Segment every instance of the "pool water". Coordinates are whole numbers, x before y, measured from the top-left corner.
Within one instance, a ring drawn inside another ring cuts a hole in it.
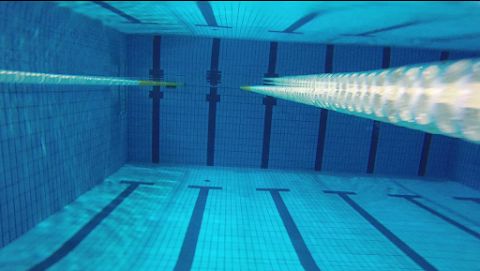
[[[260,86],[265,78],[332,73],[350,73],[480,57],[480,6],[478,2],[349,2],[291,1],[274,4],[263,1],[139,1],[80,1],[36,2],[0,1],[0,192],[0,271],[33,270],[83,271],[152,270],[287,270],[375,270],[480,271],[480,145],[447,136],[432,134],[242,90],[240,86]],[[58,75],[74,75],[67,80],[96,81],[91,78],[127,78],[144,83],[130,86],[43,84],[56,82]],[[186,83],[174,88],[147,85],[146,80]],[[25,84],[23,74],[44,73],[37,84]],[[17,83],[1,81],[14,76]]]

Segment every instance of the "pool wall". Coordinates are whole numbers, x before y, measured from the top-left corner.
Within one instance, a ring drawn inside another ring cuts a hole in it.
[[[115,87],[18,85],[0,84],[0,216],[1,228],[0,245],[3,247],[102,181],[125,164],[127,149],[127,116],[119,94],[126,89]],[[0,45],[0,67],[4,69],[51,73],[108,76],[123,76],[125,72],[126,36],[114,30],[103,27],[99,21],[91,20],[48,2],[6,2],[0,2]]]
[[[232,166],[311,170],[363,174],[367,173],[411,177],[418,176],[449,177],[475,187],[476,182],[469,181],[479,167],[475,164],[478,147],[470,143],[439,135],[427,135],[422,132],[360,118],[279,99],[266,98],[261,95],[239,90],[237,86],[261,84],[263,76],[280,76],[335,72],[351,72],[393,67],[422,62],[478,57],[479,53],[452,51],[442,51],[410,48],[286,43],[189,37],[162,36],[157,38],[145,36],[128,36],[129,73],[133,76],[146,76],[153,67],[154,58],[160,64],[158,68],[166,81],[186,82],[186,86],[175,89],[165,89],[160,99],[160,111],[155,121],[159,123],[159,148],[152,148],[152,98],[144,91],[130,91],[128,100],[129,120],[129,161],[151,162],[153,153],[157,152],[161,163],[224,166]],[[220,78],[212,83],[212,70],[217,70]],[[466,173],[463,167],[468,167],[471,173]]]
[[[476,145],[471,143],[459,140],[454,140],[453,149],[450,162],[448,166],[448,177],[452,180],[459,182],[480,191],[480,145]]]

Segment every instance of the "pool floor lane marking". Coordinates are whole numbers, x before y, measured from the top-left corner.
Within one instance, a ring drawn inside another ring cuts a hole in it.
[[[199,236],[205,208],[209,190],[212,189],[220,190],[223,188],[221,187],[195,186],[187,186],[190,188],[196,188],[200,189],[200,190],[192,215],[185,236],[178,259],[174,268],[174,271],[187,271],[191,269],[193,262]]]
[[[454,199],[459,200],[463,200],[472,201],[478,204],[480,204],[480,198],[476,198],[462,197],[453,197]]]
[[[73,236],[51,255],[47,258],[33,267],[28,270],[31,271],[36,271],[45,270],[53,265],[62,259],[66,256],[80,244],[104,219],[111,213],[134,191],[141,185],[154,185],[154,183],[144,182],[122,181],[119,183],[126,183],[130,185],[105,207],[86,224]]]
[[[402,251],[412,260],[416,263],[422,268],[427,271],[437,271],[437,269],[411,248],[393,233],[371,215],[348,196],[349,195],[357,195],[354,192],[338,191],[325,190],[324,193],[335,194],[339,196],[372,225],[379,231],[388,239],[398,248]]]
[[[256,191],[268,191],[271,195],[285,227],[296,252],[299,259],[302,265],[306,271],[319,271],[320,269],[316,264],[294,221],[289,212],[279,192],[287,192],[291,190],[287,189],[283,189],[257,188]]]
[[[480,235],[479,233],[472,230],[458,222],[448,217],[429,207],[413,199],[418,198],[422,198],[421,196],[415,195],[404,195],[388,194],[388,196],[392,197],[396,197],[403,198],[412,203],[425,210],[438,217],[452,225],[458,228],[471,235],[480,240]]]

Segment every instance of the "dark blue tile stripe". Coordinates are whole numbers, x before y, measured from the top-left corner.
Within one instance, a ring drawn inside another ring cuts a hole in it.
[[[333,67],[334,49],[334,45],[327,45],[326,52],[325,69],[325,73],[333,73]]]
[[[273,106],[276,105],[276,99],[270,96],[268,96],[263,99],[263,103],[265,106],[264,130],[263,138],[262,157],[261,164],[261,168],[265,168],[264,169],[268,168],[270,146],[271,132],[273,113]]]
[[[301,18],[295,22],[293,24],[283,31],[285,33],[291,33],[303,26],[315,18],[320,14],[316,12],[313,13],[311,13]]]
[[[126,19],[133,23],[142,23],[139,20],[119,10],[114,7],[103,1],[91,1],[94,3],[108,10],[109,10]]]
[[[265,105],[264,129],[263,140],[262,153],[261,164],[261,168],[268,168],[269,158],[270,144],[271,136],[271,132],[273,113],[273,108],[276,104],[276,98],[270,96],[266,96],[263,100],[263,105]],[[268,71],[265,75],[265,77],[278,77],[278,74],[275,73],[277,59],[278,47],[278,42],[271,42],[270,45]]]
[[[317,142],[317,146],[315,164],[315,171],[321,171],[322,167],[323,160],[324,146],[326,134],[327,121],[328,117],[328,110],[324,109],[321,109],[321,114],[320,118],[319,131]],[[327,45],[326,52],[325,69],[325,73],[333,73],[333,67],[334,45]]]
[[[153,90],[150,92],[149,97],[152,98],[152,163],[159,163],[160,157],[160,101],[163,97],[163,92],[161,92],[159,86],[153,86]],[[154,74],[153,79],[159,80],[158,76],[160,76],[158,72],[156,74],[155,71],[160,71],[160,54],[161,36],[154,36],[153,43],[153,66],[151,74]]]
[[[421,156],[418,174],[418,176],[424,176],[427,174],[426,173],[428,162],[429,153],[431,145],[432,138],[432,134],[428,133],[425,133],[423,146]]]
[[[442,51],[440,60],[443,61],[444,61],[448,60],[450,56],[450,52],[448,51]]]
[[[160,53],[161,40],[161,36],[154,36],[153,43],[153,60],[152,58],[153,69],[160,69],[161,51]]]
[[[280,191],[284,192],[291,191],[288,189],[279,189],[257,188],[257,191],[269,191],[273,199],[282,220],[299,259],[302,265],[306,271],[315,271],[320,270],[314,260],[297,227],[286,206],[282,198],[279,193]]]
[[[426,206],[419,202],[413,199],[416,198],[422,198],[419,196],[415,197],[402,195],[390,195],[389,193],[389,196],[394,197],[400,197],[404,198],[410,202],[438,217],[452,225],[471,235],[480,240],[480,233],[478,233],[470,229],[458,222],[436,211],[431,208]]]
[[[325,190],[323,192],[327,194],[337,194],[341,195],[339,194],[348,195],[356,195],[356,193],[355,192],[343,191],[326,190]]]
[[[457,212],[456,211],[441,205],[436,202],[431,200],[427,198],[423,198],[424,201],[427,201],[431,203],[429,204],[435,205],[443,209],[449,211],[447,212],[456,214],[456,216],[460,217],[464,220],[469,222],[470,224],[475,225],[480,228],[480,224],[477,222]],[[409,192],[413,194],[416,194],[416,192],[408,188],[400,183],[396,181],[393,181],[393,182],[404,190]]]
[[[126,181],[131,184],[108,205],[104,208],[96,215],[85,225],[72,237],[66,242],[48,258],[28,270],[32,271],[36,271],[45,270],[53,265],[59,261],[67,255],[76,248],[78,244],[82,241],[111,213],[142,183],[136,182],[130,182]],[[147,183],[150,185],[152,183]]]
[[[154,183],[152,182],[143,182],[133,181],[123,180],[119,182],[122,183],[131,184],[146,185],[154,185]]]
[[[191,269],[193,262],[194,258],[199,235],[200,231],[209,190],[212,189],[217,189],[221,190],[223,188],[219,187],[193,186],[189,186],[189,188],[199,188],[200,190],[187,230],[178,259],[175,266],[174,271],[187,271]]]
[[[425,176],[426,174],[428,163],[429,154],[433,135],[429,133],[425,133],[423,146],[422,150],[420,163],[419,167],[418,176]],[[445,61],[449,59],[449,52],[447,51],[442,51],[440,59],[441,61]]]
[[[376,160],[376,156],[378,147],[379,136],[381,124],[381,122],[377,121],[373,121],[372,133],[370,146],[368,162],[367,169],[367,173],[374,173],[374,169]],[[387,69],[390,67],[391,55],[391,48],[389,47],[384,47],[383,52],[382,65],[382,69]]]
[[[407,23],[406,23],[394,26],[384,28],[373,30],[358,34],[343,34],[341,35],[348,36],[369,36],[369,35],[387,31],[398,29],[414,25],[417,25],[422,23],[424,22],[409,22]]]
[[[458,197],[453,197],[454,199],[461,200],[465,200],[472,201],[478,204],[480,204],[480,198],[474,198]]]
[[[214,15],[213,10],[209,2],[210,1],[196,1],[197,5],[201,12],[204,18],[208,25],[209,26],[218,26],[217,22]]]
[[[382,64],[382,69],[386,69],[390,68],[391,58],[391,47],[384,47],[383,51]]]
[[[216,113],[217,105],[216,103],[220,101],[220,97],[217,93],[217,89],[216,85],[220,82],[220,73],[218,70],[219,65],[220,45],[220,39],[214,37],[213,42],[211,60],[211,66],[210,71],[207,72],[207,79],[211,85],[210,89],[210,93],[208,94],[206,99],[209,103],[208,128],[207,143],[207,166],[213,166],[214,164],[215,141],[216,127]]]
[[[317,147],[315,165],[315,170],[317,171],[321,171],[322,169],[323,160],[324,146],[326,134],[327,121],[328,115],[328,110],[324,109],[321,109],[321,114],[320,118],[319,131],[317,142]]]
[[[374,173],[374,169],[376,160],[376,156],[378,147],[380,128],[381,123],[378,121],[373,121],[372,133],[370,147],[368,161],[367,169],[367,173]]]
[[[410,258],[422,268],[427,271],[434,271],[438,270],[421,256],[417,253],[405,243],[383,225],[349,197],[348,195],[354,192],[337,191],[339,192],[331,191],[323,191],[326,193],[336,193],[356,211],[396,246]]]
[[[265,74],[265,77],[278,77],[278,74],[275,73],[276,67],[277,58],[278,52],[278,42],[271,42],[270,45],[269,57],[268,70],[267,74]]]
[[[207,142],[207,166],[214,166],[214,159],[215,145],[216,123],[216,117],[217,105],[215,101],[213,100],[209,100],[209,96],[207,96],[207,101],[209,101],[208,127]],[[216,93],[216,87],[212,87],[211,90],[210,94],[214,96],[218,96]]]

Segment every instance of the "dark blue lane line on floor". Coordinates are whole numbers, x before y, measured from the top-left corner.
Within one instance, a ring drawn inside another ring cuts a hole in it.
[[[208,25],[194,25],[197,26],[206,26],[218,28],[230,28],[232,27],[224,26],[219,26],[217,22],[212,8],[209,2],[210,1],[196,1],[197,6],[202,14],[207,24]]]
[[[306,271],[315,271],[320,270],[313,258],[298,229],[285,204],[279,192],[287,192],[291,190],[287,189],[277,189],[261,188],[257,188],[256,191],[266,191],[270,192],[278,211],[286,229],[292,243],[302,265]]]
[[[428,160],[430,151],[431,144],[433,135],[430,133],[425,133],[423,146],[421,156],[419,168],[418,172],[418,176],[426,176],[426,172],[428,164]],[[447,51],[442,51],[440,59],[441,61],[445,61],[449,59],[449,52]]]
[[[293,24],[283,31],[268,30],[270,31],[269,32],[279,33],[294,34],[302,34],[304,33],[294,32],[294,31],[308,23],[315,18],[321,13],[317,12],[314,12],[309,14],[308,14],[301,18],[295,22]]]
[[[418,198],[422,198],[421,196],[415,195],[416,196],[408,195],[400,195],[388,194],[388,196],[393,197],[398,197],[403,198],[425,210],[438,217],[442,219],[452,225],[458,228],[471,235],[480,240],[480,233],[478,233],[470,229],[458,222],[452,219],[425,205],[413,199]]]
[[[480,225],[478,222],[474,221],[467,217],[457,212],[456,211],[441,205],[436,202],[431,200],[427,198],[423,198],[423,201],[427,201],[431,204],[435,205],[451,213],[453,213],[460,217],[464,220],[469,222],[471,224],[480,227]],[[416,192],[404,186],[396,181],[393,181],[393,184],[394,183],[406,191],[412,194],[416,194]]]
[[[374,173],[374,169],[376,160],[376,156],[378,147],[379,136],[381,124],[381,122],[377,121],[374,120],[373,123],[371,140],[369,153],[367,169],[367,173]],[[383,47],[382,69],[387,69],[390,67],[391,55],[391,48],[389,47]]]
[[[197,6],[200,10],[208,26],[218,26],[216,19],[214,15],[213,10],[209,2],[207,1],[197,1]]]
[[[174,269],[174,271],[189,271],[192,266],[199,236],[205,208],[209,190],[214,189],[221,190],[222,187],[193,186],[192,186],[187,186],[190,188],[196,188],[200,189],[199,195],[196,202],[188,227],[180,253]]]
[[[357,195],[353,192],[339,191],[335,191],[325,190],[324,193],[336,194],[342,198],[346,202],[372,225],[398,248],[423,269],[427,271],[435,271],[439,269],[437,269],[423,258],[422,256],[417,253],[399,238],[371,215],[348,196],[349,195]]]
[[[207,166],[213,166],[214,164],[215,143],[216,127],[216,121],[217,103],[220,102],[220,97],[217,93],[217,86],[220,82],[221,78],[221,73],[218,69],[219,65],[220,43],[220,38],[214,38],[213,41],[211,59],[211,67],[209,71],[207,71],[207,81],[210,85],[210,93],[206,95],[206,99],[209,103],[208,125],[207,144]]]
[[[137,182],[129,181],[121,181],[121,183],[127,183],[130,185],[105,207],[86,224],[72,237],[67,241],[58,249],[50,256],[41,262],[37,264],[33,267],[28,270],[30,271],[36,271],[45,270],[53,265],[62,259],[78,246],[106,217],[111,213],[140,185],[154,185],[154,183]]]
[[[149,92],[149,97],[152,98],[152,163],[159,163],[160,157],[160,101],[163,97],[163,92],[161,91],[159,86],[153,86],[153,90]],[[153,43],[153,67],[150,71],[150,77],[154,80],[159,81],[163,81],[163,72],[160,68],[160,54],[161,36],[154,36]]]
[[[91,1],[94,3],[124,18],[128,20],[132,23],[137,23],[141,24],[142,22],[135,18],[114,7],[107,3],[103,1]]]
[[[457,40],[465,39],[469,39],[480,38],[480,35],[477,33],[475,34],[459,35],[443,37],[439,38],[434,38],[426,40],[426,41],[433,42],[442,42],[454,40],[459,41]]]
[[[404,23],[399,25],[383,28],[375,30],[373,30],[358,34],[340,34],[343,36],[363,36],[368,37],[373,34],[376,34],[382,32],[398,29],[406,27],[416,25],[424,23],[422,22],[407,22],[409,23]]]
[[[317,142],[317,146],[315,162],[315,171],[321,171],[322,169],[324,149],[325,140],[328,116],[328,110],[324,109],[321,109],[321,114],[320,118],[319,131]],[[325,73],[333,73],[333,68],[334,46],[332,45],[327,45],[326,52],[325,69]]]
[[[455,199],[459,200],[463,200],[472,201],[478,204],[480,204],[480,198],[476,198],[460,197],[452,197]]]
[[[270,96],[266,96],[263,100],[263,105],[265,105],[264,129],[263,140],[262,154],[261,163],[261,168],[268,169],[269,160],[269,156],[271,136],[271,132],[273,113],[273,108],[276,104],[277,99]],[[274,78],[279,76],[275,73],[277,58],[278,46],[278,42],[271,42],[270,45],[269,57],[268,72],[263,76],[270,78]]]

